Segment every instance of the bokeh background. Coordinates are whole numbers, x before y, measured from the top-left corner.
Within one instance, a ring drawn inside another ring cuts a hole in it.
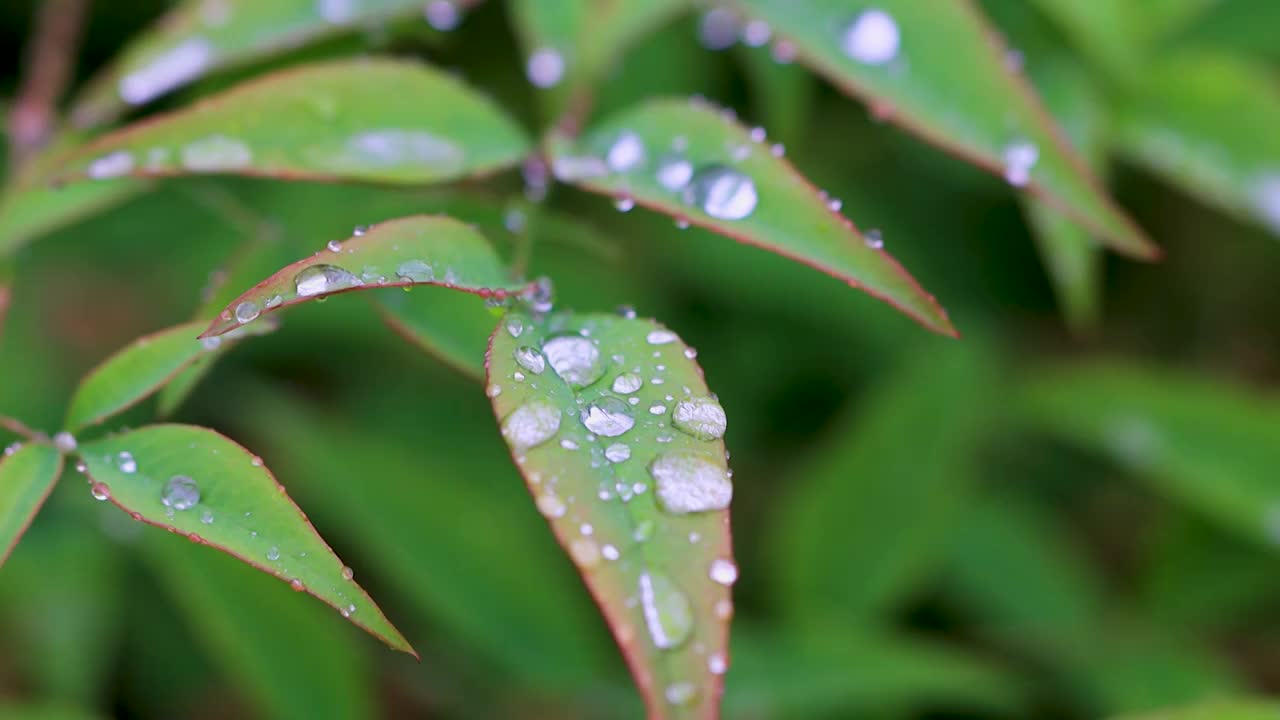
[[[628,304],[674,328],[691,344],[728,413],[739,580],[725,715],[734,718],[1089,718],[1220,697],[1280,693],[1280,291],[1280,247],[1263,226],[1227,215],[1119,156],[1106,166],[1112,193],[1167,254],[1158,264],[1103,259],[1097,321],[1064,321],[1019,199],[1006,184],[870,117],[867,108],[793,66],[773,66],[765,48],[704,48],[693,12],[634,47],[600,92],[599,113],[654,95],[702,94],[767,127],[799,169],[838,198],[858,227],[879,229],[890,251],[948,308],[964,339],[940,339],[837,281],[771,254],[559,187],[547,207],[565,222],[536,230],[533,269],[554,279],[558,306],[594,311]],[[0,717],[277,718],[639,718],[642,708],[600,617],[510,465],[481,388],[390,332],[357,293],[290,311],[280,332],[242,345],[226,357],[174,417],[215,427],[260,454],[423,657],[421,665],[387,650],[315,601],[214,552],[137,523],[91,498],[83,478],[70,470],[0,575]],[[499,227],[508,198],[522,195],[517,172],[459,193],[207,178],[159,183],[152,192],[44,237],[17,255],[12,305],[0,336],[0,412],[53,431],[80,376],[132,338],[186,320],[214,273],[251,237],[274,237],[286,258],[309,252],[361,225],[415,212],[443,210]],[[539,107],[501,3],[487,1],[447,36],[414,19],[331,40],[270,64],[365,52],[422,57],[460,72],[537,130]],[[1219,0],[1168,43],[1247,59],[1277,80],[1280,15],[1273,0]],[[1051,57],[1095,76],[1057,22],[1019,0],[984,3],[1033,72]],[[75,74],[85,78],[166,8],[156,0],[94,3]],[[0,18],[0,103],[13,94],[36,0],[5,0]],[[266,66],[207,79],[161,104],[177,106]],[[155,415],[147,403],[117,425],[141,425]],[[1105,110],[1108,85],[1094,87]]]

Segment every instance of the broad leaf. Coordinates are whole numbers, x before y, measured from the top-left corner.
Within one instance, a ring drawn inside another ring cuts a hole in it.
[[[422,0],[219,0],[186,0],[124,48],[117,60],[95,78],[76,100],[72,109],[72,121],[83,127],[104,124],[121,115],[128,107],[142,105],[215,72],[287,52],[322,37],[354,28],[370,26],[398,15],[422,12]]]
[[[1113,204],[1067,144],[1024,78],[1007,66],[1006,50],[969,0],[936,3],[913,0],[879,0],[874,6],[852,7],[842,0],[737,0],[749,14],[767,21],[777,34],[796,44],[800,58],[846,91],[864,99],[881,116],[980,167],[1004,176],[1011,185],[1030,191],[1084,224],[1110,247],[1138,258],[1153,258],[1159,252],[1125,214]]]
[[[107,135],[87,145],[61,170],[63,179],[222,173],[295,179],[344,179],[419,184],[482,175],[516,164],[529,147],[523,132],[496,105],[447,73],[415,62],[360,59],[321,63],[271,73],[183,109]]]
[[[1274,469],[1280,466],[1280,406],[1275,399],[1250,390],[1149,368],[1096,364],[1042,371],[1028,380],[1020,392],[1020,403],[1031,422],[1054,435],[1113,457],[1151,483],[1155,490],[1231,530],[1274,547],[1280,540],[1280,481]]]
[[[1280,124],[1280,94],[1268,69],[1217,56],[1186,55],[1172,58],[1149,70],[1139,93],[1122,107],[1115,130],[1118,147],[1126,156],[1195,195],[1239,216],[1253,219],[1280,236],[1280,135],[1274,131]]]
[[[533,317],[512,312],[495,329],[486,363],[489,394],[505,438],[541,513],[549,520],[558,540],[578,566],[621,647],[652,718],[717,718],[727,657],[728,621],[732,613],[729,587],[738,577],[730,543],[728,506],[733,493],[722,439],[726,426],[725,412],[707,389],[692,352],[672,332],[651,321],[603,315]]]
[[[339,611],[341,615],[395,649],[416,654],[360,586],[351,579],[352,573],[334,554],[260,460],[235,443],[213,431],[192,426],[156,425],[83,444],[80,451],[96,497],[108,500],[138,520],[187,536],[191,541],[215,547],[290,584],[295,590],[308,592]]]
[[[47,445],[30,442],[16,448],[9,446],[0,459],[0,567],[4,564],[52,490],[61,472],[63,462],[61,454],[55,449]]]
[[[1114,720],[1273,720],[1280,712],[1280,701],[1256,699],[1222,699],[1171,709],[1167,709],[1144,713],[1118,716]]]
[[[266,323],[251,327],[225,338],[196,339],[204,323],[194,322],[177,326],[139,339],[106,360],[85,377],[72,398],[65,423],[67,429],[74,432],[87,426],[99,423],[149,397],[203,355],[219,351],[222,345],[232,343],[248,334],[260,334],[274,330],[274,323]]]
[[[851,223],[755,132],[750,132],[703,101],[654,101],[607,120],[576,144],[560,137],[549,144],[557,177],[589,190],[617,197],[622,207],[638,204],[746,243],[789,257],[840,279],[896,307],[930,329],[947,335],[956,333],[944,311],[878,243],[861,236]]]
[[[323,250],[284,268],[233,300],[213,321],[201,337],[217,336],[282,308],[352,290],[432,285],[450,288],[485,297],[500,297],[522,290],[526,285],[508,281],[502,262],[486,238],[469,225],[447,217],[414,216],[385,222],[360,232],[344,242],[333,241]]]
[[[973,339],[960,346],[924,346],[914,353],[919,359],[896,371],[870,398],[860,397],[851,416],[836,425],[826,445],[815,452],[803,471],[783,484],[791,489],[771,531],[773,565],[784,605],[796,619],[837,610],[841,617],[871,622],[887,617],[917,590],[956,533],[955,521],[976,476],[972,455],[983,427],[986,399],[992,395],[993,358],[975,350]]]
[[[145,555],[187,619],[190,628],[227,675],[272,718],[291,719],[372,717],[371,679],[367,661],[345,628],[335,623],[322,607],[297,596],[227,557],[156,535],[144,542]]]
[[[1086,687],[1106,714],[1121,712],[1143,711],[1160,707],[1195,702],[1202,699],[1238,695],[1245,689],[1227,659],[1211,647],[1199,647],[1196,643],[1178,639],[1177,634],[1141,627],[1135,631],[1105,627],[1106,632],[1099,640],[1091,655],[1074,670],[1073,681]]]
[[[484,379],[484,355],[495,318],[491,312],[474,298],[442,288],[427,287],[407,294],[390,293],[376,299],[376,305],[385,322],[401,337],[476,381]]]

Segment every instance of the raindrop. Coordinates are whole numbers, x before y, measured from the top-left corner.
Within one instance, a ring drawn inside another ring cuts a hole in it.
[[[54,435],[53,440],[55,447],[60,451],[64,453],[69,453],[75,451],[77,447],[77,440],[71,433],[64,431],[60,431]]]
[[[619,374],[612,383],[612,390],[617,393],[625,395],[631,394],[639,390],[643,384],[643,380],[641,376],[633,372]]]
[[[370,226],[364,225],[358,225],[353,228],[352,235],[356,237],[363,236],[370,228]]]
[[[344,580],[348,581],[352,581],[354,577],[354,570],[349,566],[344,566],[341,573]]]
[[[711,580],[721,585],[730,586],[734,584],[738,577],[738,567],[730,560],[718,558],[711,562],[708,574]]]
[[[616,437],[622,435],[628,431],[636,424],[630,408],[624,400],[611,396],[603,396],[584,407],[580,412],[580,417],[585,427],[594,434],[605,437]]]
[[[502,434],[513,447],[522,452],[546,442],[558,432],[561,420],[561,414],[558,408],[544,400],[533,400],[513,411],[502,422]]]
[[[564,182],[573,182],[579,180],[603,177],[608,174],[608,167],[603,159],[591,155],[577,156],[571,156],[564,155],[555,157],[552,164],[552,171],[556,178]]]
[[[709,50],[723,50],[733,46],[738,36],[738,21],[733,12],[724,8],[714,8],[703,15],[699,23],[698,33],[701,44]]]
[[[615,202],[614,205],[617,210],[624,213],[629,212],[635,207],[635,201],[631,198],[626,197],[622,198],[618,198]]]
[[[689,638],[693,629],[692,610],[687,596],[666,576],[655,571],[642,572],[639,578],[640,601],[646,627],[654,645],[660,649],[672,649],[678,647]]]
[[[712,654],[708,657],[707,665],[708,671],[715,675],[722,675],[727,671],[728,665],[726,657],[721,653],[717,652]]]
[[[272,546],[266,554],[266,560],[273,562],[278,561],[280,557],[280,552],[278,547]]]
[[[219,348],[222,343],[222,337],[220,336],[201,338],[200,340],[202,348],[207,351],[213,351]]]
[[[749,216],[754,210],[759,199],[754,182],[740,171],[720,165],[710,165],[698,170],[682,193],[682,200],[687,204],[695,206],[712,217],[723,220],[740,220]]]
[[[543,352],[554,371],[569,385],[576,388],[586,387],[596,382],[604,374],[605,366],[601,359],[599,351],[593,342],[579,335],[570,334],[553,337],[543,345]]]
[[[779,40],[773,46],[771,50],[771,56],[776,63],[785,65],[794,62],[798,52],[794,43],[786,40]]]
[[[362,281],[345,269],[327,264],[316,264],[308,267],[299,272],[294,279],[296,294],[301,297],[310,297],[362,285]]]
[[[240,303],[235,307],[234,312],[235,318],[237,322],[242,324],[247,323],[257,318],[260,313],[260,309],[257,303],[251,300],[247,300]]]
[[[504,324],[507,331],[512,338],[519,338],[524,330],[524,325],[522,319],[517,316],[508,316],[505,321]]]
[[[109,487],[103,483],[95,482],[90,487],[92,497],[98,501],[105,501],[110,499],[111,495]]]
[[[495,383],[489,383],[486,388],[486,395],[490,398],[496,398],[501,394],[502,390],[501,386]]]
[[[1005,165],[1004,177],[1009,184],[1018,187],[1024,186],[1029,182],[1031,170],[1038,161],[1039,151],[1037,146],[1025,140],[1018,140],[1005,147],[1003,154]]]
[[[203,38],[195,37],[157,55],[143,68],[127,74],[119,83],[118,92],[125,102],[132,105],[141,105],[190,81],[202,74],[212,59],[214,52],[210,43]]]
[[[604,558],[610,561],[616,561],[620,556],[620,552],[616,546],[609,544],[607,544],[602,547],[601,552]]]
[[[727,599],[722,599],[715,604],[714,609],[716,617],[721,620],[727,620],[733,617],[734,611],[733,602]]]
[[[435,274],[433,266],[419,259],[410,259],[399,264],[396,269],[396,276],[399,281],[404,282],[429,282],[435,279]]]
[[[514,350],[514,358],[518,365],[528,372],[535,374],[540,374],[544,372],[546,365],[545,357],[537,350],[529,346],[520,346]]]
[[[550,278],[544,276],[538,278],[535,282],[534,286],[528,297],[528,301],[531,309],[536,313],[545,313],[549,312],[553,309],[554,301],[554,288]]]
[[[864,232],[864,241],[867,247],[874,249],[879,249],[883,248],[883,239],[882,232],[878,229],[872,228]]]
[[[649,332],[646,336],[646,342],[651,345],[660,345],[672,343],[679,338],[673,331],[663,329]]]
[[[117,151],[96,159],[89,164],[87,171],[88,176],[92,179],[106,179],[118,177],[128,174],[134,167],[134,160],[132,154],[126,151]]]
[[[447,32],[456,28],[460,21],[460,14],[456,6],[447,0],[434,0],[427,4],[424,10],[425,19],[433,28],[442,32]]]
[[[301,579],[295,578],[290,581],[291,589],[296,592],[302,592],[306,590],[304,582]]]
[[[627,305],[623,305],[616,308],[616,313],[625,319],[635,319],[637,316],[637,312],[634,307]],[[621,355],[615,358],[620,360]]]
[[[202,524],[209,525],[214,522],[214,515],[212,511],[208,509],[204,509],[201,514],[200,521]]]
[[[566,438],[560,441],[560,446],[564,449],[572,451],[577,450],[579,446],[576,441]]]
[[[280,305],[283,301],[283,297],[279,294],[275,294],[268,298],[265,303],[265,308],[273,308]]]
[[[540,513],[549,518],[558,518],[563,516],[567,510],[565,503],[558,496],[551,492],[547,492],[537,496],[535,503]]]
[[[555,49],[543,47],[537,50],[529,56],[526,66],[526,74],[530,82],[536,87],[543,89],[554,87],[561,81],[565,70],[565,62],[563,56]]]
[[[647,155],[643,141],[637,134],[631,131],[623,131],[606,152],[606,163],[610,170],[617,173],[629,172],[640,166],[645,162]]]
[[[882,65],[891,61],[897,56],[900,43],[900,33],[897,23],[887,12],[877,9],[869,9],[858,15],[846,29],[841,40],[842,48],[845,54],[855,61],[869,65]]]
[[[612,463],[620,463],[628,460],[631,456],[631,450],[629,446],[620,442],[612,444],[605,449],[605,457]]]
[[[727,424],[726,415],[721,405],[715,400],[709,397],[697,397],[677,402],[672,414],[673,425],[678,429],[700,440],[714,440],[723,437]]]
[[[651,463],[649,470],[656,483],[656,494],[661,507],[668,512],[679,514],[720,510],[728,507],[732,498],[732,485],[726,470],[704,456],[691,451],[674,450],[661,455]]]
[[[331,240],[326,244],[327,249],[334,253],[340,252],[342,245],[338,240]]]
[[[189,476],[181,475],[174,475],[165,485],[161,499],[163,505],[178,511],[185,511],[196,505],[200,500],[200,492],[197,482]]]
[[[655,415],[661,415],[665,413],[667,409],[664,405],[656,403],[651,405],[648,410],[650,414]]]
[[[772,35],[772,31],[769,25],[765,22],[761,20],[751,20],[744,27],[742,33],[743,43],[750,47],[761,47],[768,43]]]
[[[659,161],[656,172],[656,178],[659,184],[665,189],[672,192],[677,192],[685,188],[693,176],[693,168],[691,163],[683,157],[677,154],[669,154],[662,157]]]

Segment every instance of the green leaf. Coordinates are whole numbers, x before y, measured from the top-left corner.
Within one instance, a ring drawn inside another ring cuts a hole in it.
[[[338,610],[344,617],[397,650],[417,655],[360,586],[347,577],[349,572],[262,463],[242,447],[209,429],[179,425],[156,425],[83,444],[80,452],[96,496],[103,497],[139,520],[184,535],[195,542],[215,547],[316,597]]]
[[[1149,0],[1144,4],[1117,3],[1110,0],[1034,0],[1033,4],[1063,30],[1073,43],[1096,67],[1123,83],[1131,82],[1144,65],[1148,49],[1141,41],[1140,35],[1144,33],[1152,13],[1148,6],[1156,4]],[[1168,5],[1168,0],[1159,0]]]
[[[12,446],[0,458],[0,567],[4,564],[52,490],[61,472],[63,462],[61,453],[49,446],[32,442],[25,444],[11,452]]]
[[[224,343],[228,345],[250,334],[262,334],[276,329],[274,323],[265,323],[245,329],[225,338],[197,340],[203,322],[192,322],[170,328],[138,339],[103,362],[84,378],[70,402],[65,427],[72,432],[100,423],[152,395],[201,356],[220,351]]]
[[[484,377],[484,357],[495,316],[485,307],[473,298],[446,288],[426,287],[408,294],[398,293],[386,293],[376,299],[375,304],[386,323],[405,340],[434,356],[473,380],[481,381]]]
[[[1122,106],[1115,130],[1115,143],[1126,157],[1202,199],[1240,217],[1254,220],[1280,236],[1280,136],[1274,130],[1280,123],[1280,94],[1268,69],[1224,57],[1204,55],[1183,55],[1170,58],[1147,71],[1141,92]]]
[[[1222,699],[1183,707],[1131,715],[1117,716],[1116,720],[1273,720],[1280,711],[1280,702],[1260,699]]]
[[[860,235],[792,166],[738,124],[701,101],[666,101],[649,102],[605,121],[575,145],[562,137],[552,140],[550,150],[557,177],[591,191],[614,196],[622,203],[635,203],[809,265],[882,299],[936,332],[956,334],[944,311],[889,254]]]
[[[1097,363],[1042,371],[1026,380],[1017,400],[1032,424],[1063,439],[1107,455],[1126,466],[1174,502],[1180,503],[1227,528],[1273,547],[1280,541],[1280,480],[1273,469],[1280,466],[1280,402],[1257,391],[1152,368]]]
[[[0,704],[0,719],[5,720],[97,720],[100,716],[90,710],[68,704],[54,703],[26,703],[3,701]]]
[[[873,8],[858,11],[843,0],[737,0],[749,14],[767,21],[776,33],[797,45],[800,58],[847,92],[865,100],[876,113],[969,162],[1004,177],[1015,187],[1025,188],[1082,223],[1114,250],[1140,258],[1154,258],[1159,252],[1123,212],[1114,205],[1066,143],[1025,79],[1007,66],[1006,49],[971,2],[922,3],[917,0],[879,0]]]
[[[582,573],[624,653],[652,718],[718,718],[722,674],[727,667],[728,620],[732,612],[729,588],[737,576],[730,543],[728,506],[732,492],[722,438],[726,425],[724,411],[708,391],[692,352],[670,331],[651,321],[616,316],[559,314],[539,319],[513,312],[495,329],[486,361],[490,396],[504,436],[540,510]]]
[[[1132,633],[1111,628],[1076,671],[1075,682],[1084,682],[1106,713],[1139,711],[1216,697],[1228,697],[1244,690],[1226,658],[1217,656],[1212,649],[1199,647],[1194,643],[1148,631]]]
[[[221,0],[217,2],[186,0],[123,49],[119,57],[93,80],[76,99],[71,112],[73,122],[82,127],[105,124],[123,114],[128,107],[142,105],[215,72],[244,65],[293,50],[303,45],[336,33],[371,26],[399,15],[421,12],[422,0],[362,0],[358,2],[317,2],[313,0]]]
[[[554,116],[571,104],[587,104],[586,96],[632,45],[688,8],[690,0],[612,0],[608,3],[589,0],[559,0],[553,3],[542,0],[514,0],[508,4],[517,35],[525,50],[526,76],[535,87],[547,93],[546,105]]]
[[[1007,673],[969,654],[931,641],[894,633],[860,633],[836,626],[817,625],[771,637],[750,627],[737,629],[734,640],[734,672],[729,676],[725,697],[726,717],[794,718],[803,717],[853,717],[910,716],[910,709],[979,708],[997,711],[999,715],[1018,716],[1022,691]]]
[[[7,185],[0,197],[0,257],[10,255],[22,246],[38,237],[120,204],[147,189],[148,183],[140,180],[124,179],[66,186],[50,184],[46,178],[35,175]]]
[[[1068,325],[1075,331],[1087,330],[1097,324],[1101,288],[1101,250],[1086,228],[1041,200],[1026,196],[1021,203],[1034,232],[1038,248]],[[1060,61],[1041,66],[1033,76],[1049,110],[1062,126],[1073,146],[1090,168],[1097,172],[1106,165],[1102,134],[1105,121],[1101,103],[1089,85],[1086,77],[1067,63]]]
[[[755,113],[769,129],[770,135],[778,141],[789,144],[800,141],[812,118],[819,84],[806,69],[796,64],[778,62],[775,49],[743,46],[737,49],[737,56],[750,84],[752,92],[751,105]]]
[[[282,308],[352,290],[435,285],[486,297],[501,297],[522,289],[527,285],[508,281],[503,264],[485,237],[468,224],[443,216],[414,216],[385,222],[360,232],[343,243],[331,242],[327,248],[284,268],[233,300],[213,321],[201,337],[217,336]]]
[[[344,628],[334,622],[320,606],[301,598],[225,556],[155,535],[142,545],[155,572],[184,613],[194,633],[228,676],[254,700],[268,717],[287,719],[373,717],[368,663]]]
[[[773,566],[784,605],[796,619],[833,610],[853,622],[882,620],[917,590],[956,533],[955,521],[976,476],[973,454],[984,424],[986,401],[992,394],[994,362],[970,340],[960,345],[925,345],[912,355],[918,359],[897,371],[869,397],[859,397],[854,414],[836,425],[825,447],[817,449],[802,473],[783,484],[793,489],[778,511],[778,521],[771,531]]]
[[[181,110],[105,135],[78,151],[62,170],[62,179],[223,173],[291,179],[337,180],[342,179],[418,184],[484,175],[516,164],[529,148],[523,132],[496,105],[449,74],[418,63],[376,59],[356,59],[321,63],[270,73]]]

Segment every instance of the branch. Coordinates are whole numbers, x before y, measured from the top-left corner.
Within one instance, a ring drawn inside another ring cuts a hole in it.
[[[44,0],[37,8],[30,42],[26,49],[21,84],[8,119],[11,148],[10,158],[11,169],[16,169],[40,149],[48,139],[55,121],[57,104],[71,76],[88,0]]]

